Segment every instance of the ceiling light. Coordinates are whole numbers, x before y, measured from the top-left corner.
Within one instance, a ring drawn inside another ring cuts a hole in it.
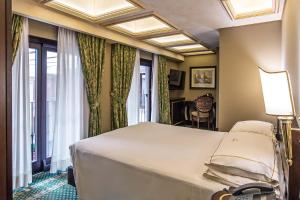
[[[179,52],[188,52],[197,51],[206,50],[207,48],[200,44],[194,44],[190,45],[186,45],[173,47],[169,48]]]
[[[70,14],[87,19],[93,21],[99,21],[110,18],[122,15],[140,9],[140,7],[130,1],[126,0],[108,0],[110,1],[104,0],[53,0],[46,3],[46,5],[57,9]]]
[[[221,0],[223,4],[230,16],[234,19],[238,19],[252,17],[263,15],[270,14],[277,12],[279,0]]]
[[[203,51],[195,52],[183,53],[184,56],[190,56],[201,55],[214,54],[215,52],[208,50],[210,51]]]
[[[136,19],[126,22],[124,22],[110,26],[110,28],[114,29],[121,32],[129,34],[135,36],[140,36],[153,34],[157,33],[161,33],[173,30],[175,29],[173,27],[154,16],[148,16],[150,17],[139,18],[141,19]]]
[[[195,41],[184,34],[177,34],[175,35],[165,36],[159,37],[148,39],[146,41],[151,43],[163,46],[169,46],[174,45],[187,44],[194,43]]]

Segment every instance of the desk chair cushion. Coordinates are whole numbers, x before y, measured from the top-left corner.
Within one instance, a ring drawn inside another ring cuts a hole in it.
[[[197,117],[202,118],[208,118],[209,117],[209,113],[207,113],[209,112],[205,113],[200,112],[195,111],[191,112],[192,117],[196,117],[199,118]]]

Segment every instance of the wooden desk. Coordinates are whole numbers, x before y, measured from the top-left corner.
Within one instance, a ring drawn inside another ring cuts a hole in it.
[[[170,99],[170,106],[171,120],[171,124],[174,125],[178,125],[185,122],[185,98],[173,98],[175,99]]]

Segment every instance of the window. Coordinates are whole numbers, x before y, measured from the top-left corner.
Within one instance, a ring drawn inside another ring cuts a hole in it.
[[[53,141],[53,134],[55,114],[56,94],[57,63],[57,52],[56,43],[57,42],[34,37],[30,37],[29,60],[29,71],[30,81],[29,85],[30,99],[30,119],[31,141],[33,172],[34,173],[44,170],[47,170],[50,166],[50,162],[52,153]]]
[[[139,113],[139,122],[146,122],[151,120],[151,90],[152,70],[152,61],[148,60],[141,59],[140,70],[140,94]]]

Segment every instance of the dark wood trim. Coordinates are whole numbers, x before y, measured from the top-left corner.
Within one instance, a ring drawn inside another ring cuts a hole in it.
[[[33,36],[29,36],[29,42],[31,43],[35,43],[43,45],[43,47],[48,47],[56,49],[57,47],[57,41],[44,38]]]
[[[190,67],[189,74],[189,81],[190,89],[196,90],[203,89],[212,89],[212,90],[216,89],[217,81],[217,71],[216,66],[200,66],[198,67]],[[215,83],[214,87],[202,87],[200,88],[196,87],[192,87],[191,81],[192,79],[192,69],[207,69],[205,68],[210,69],[214,69],[215,71]]]
[[[30,36],[29,40],[30,42],[30,48],[38,49],[37,50],[38,53],[36,74],[37,84],[36,108],[37,122],[37,131],[36,135],[37,145],[37,161],[32,163],[33,173],[36,173],[47,170],[50,166],[51,158],[47,158],[47,140],[46,142],[47,137],[46,128],[47,108],[47,104],[46,100],[47,96],[47,52],[51,51],[52,52],[57,52],[57,41],[36,37]]]
[[[41,82],[40,81],[39,79],[40,79],[42,73],[41,71],[42,67],[38,67],[42,65],[42,53],[41,55],[42,50],[41,45],[36,43],[31,43],[30,42],[29,47],[37,50],[37,64],[36,75],[37,83]],[[42,167],[41,164],[41,162],[36,161],[32,163],[32,169],[33,173],[35,173],[39,172]],[[36,110],[37,121],[39,118],[40,120],[41,113],[40,115],[40,110],[38,109],[40,106],[40,102],[41,101],[37,100]],[[37,145],[37,160],[41,157],[39,148],[41,148],[41,146],[40,145]],[[37,89],[36,87],[37,93],[38,95],[42,89],[41,86],[41,84],[37,84]],[[38,122],[36,122],[37,124],[37,132],[40,132],[41,127],[40,126]],[[37,139],[36,137],[37,143],[38,144],[39,144],[39,136],[37,133]],[[37,99],[38,99],[41,97],[37,96]]]
[[[0,68],[0,131],[0,183],[0,200],[7,200],[12,199],[12,147],[11,124],[11,70],[12,66],[11,45],[11,0],[2,0],[0,3]]]
[[[40,112],[39,120],[40,128],[38,135],[40,147],[39,150],[41,155],[40,159],[41,158],[40,162],[43,163],[43,161],[46,157],[46,152],[47,138],[46,131],[47,109],[47,102],[46,104],[47,98],[47,46],[46,48],[44,43],[42,46],[42,58],[41,63],[42,61],[41,69],[41,73],[39,78],[40,82],[37,83],[40,85],[40,90],[38,95],[40,98],[40,107],[38,107],[38,108]]]
[[[140,61],[140,65],[143,65],[148,67],[152,67],[152,60],[149,60],[141,58]]]
[[[293,159],[293,163],[289,170],[289,200],[294,200],[299,199],[300,191],[300,170],[299,172],[300,164],[300,129],[293,129],[292,132],[292,143]]]

